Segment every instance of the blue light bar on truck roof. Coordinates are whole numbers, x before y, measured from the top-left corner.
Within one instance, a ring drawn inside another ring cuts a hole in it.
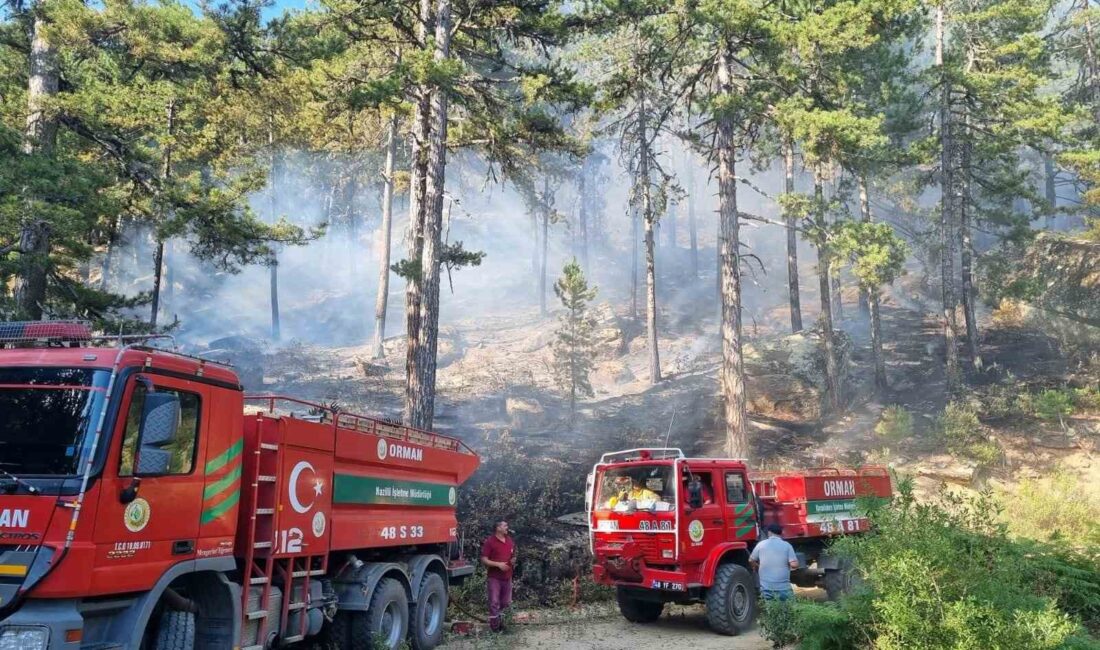
[[[25,343],[62,343],[69,342],[73,343],[86,342],[92,340],[92,333],[91,328],[87,322],[75,320],[56,320],[52,321],[24,321],[0,322],[0,344]]]

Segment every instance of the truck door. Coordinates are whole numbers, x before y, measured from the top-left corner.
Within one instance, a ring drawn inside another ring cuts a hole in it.
[[[115,593],[148,589],[174,563],[195,558],[205,477],[203,464],[208,416],[204,407],[209,401],[209,387],[201,383],[149,373],[132,375],[126,383],[102,477],[102,487],[94,534],[96,549],[91,588],[93,592]],[[172,438],[158,447],[169,452],[166,466],[155,472],[146,471],[151,463],[142,461],[139,440],[145,404],[151,393],[174,395],[179,399],[178,426]]]
[[[689,471],[685,468],[681,491],[684,496],[682,501],[683,513],[681,520],[681,563],[700,563],[705,560],[711,548],[725,540],[725,526],[724,509],[718,498],[718,492],[714,481],[715,473],[710,470]],[[703,504],[695,509],[690,505],[687,484],[693,479],[698,480],[702,485]]]
[[[724,499],[726,511],[726,517],[729,522],[729,529],[728,540],[733,541],[743,541],[756,539],[756,512],[752,497],[744,472],[740,470],[727,470],[724,474]]]

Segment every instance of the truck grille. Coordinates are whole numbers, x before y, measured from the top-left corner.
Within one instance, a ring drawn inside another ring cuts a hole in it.
[[[623,533],[625,534],[608,534],[602,538],[604,542],[616,544],[626,544],[632,542],[641,550],[643,559],[649,564],[658,564],[667,563],[669,560],[662,560],[660,548],[658,541],[658,534]]]

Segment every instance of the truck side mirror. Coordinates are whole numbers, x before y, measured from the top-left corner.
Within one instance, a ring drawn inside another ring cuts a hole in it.
[[[138,448],[135,463],[135,476],[155,476],[167,473],[171,464],[172,450],[168,448],[175,439],[178,430],[181,410],[179,397],[175,393],[163,392],[148,392],[144,399],[138,441]]]
[[[703,506],[702,484],[698,479],[694,478],[688,483],[688,503],[691,508],[699,508]]]

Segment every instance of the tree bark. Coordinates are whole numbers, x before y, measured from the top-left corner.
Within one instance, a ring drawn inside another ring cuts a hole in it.
[[[789,306],[791,326],[792,332],[796,333],[802,331],[803,327],[800,303],[800,293],[798,269],[797,230],[797,215],[788,213],[785,217],[786,225],[786,242]],[[784,143],[785,192],[789,195],[794,195],[795,189],[794,146],[792,140],[788,138]]]
[[[632,244],[631,253],[631,313],[633,319],[637,319],[639,314],[638,305],[638,286],[639,248],[641,239],[640,214],[637,205],[638,197],[634,196],[630,206],[631,214]],[[633,176],[633,187],[636,192],[639,185],[639,177],[636,172]]]
[[[415,399],[419,389],[414,392],[413,384],[421,381],[419,346],[420,341],[423,270],[423,254],[426,214],[428,208],[427,189],[429,146],[432,113],[431,98],[431,88],[426,82],[416,86],[411,143],[410,197],[407,239],[408,273],[406,277],[405,302],[406,334],[406,392],[403,418],[406,425],[417,425],[420,415],[415,411],[418,406]],[[431,0],[419,0],[418,46],[423,49],[428,48],[433,21]]]
[[[861,219],[864,222],[871,222],[872,218],[869,200],[869,190],[866,175],[865,173],[858,173],[858,183]],[[870,316],[869,298],[873,295],[877,296],[877,292],[872,288],[868,288],[859,292],[859,308],[861,315]]]
[[[875,288],[868,289],[869,296],[868,307],[871,329],[872,360],[874,372],[874,386],[878,394],[883,394],[889,389],[883,351],[879,290]]]
[[[830,269],[832,312],[834,322],[844,320],[844,308],[841,289],[841,274],[840,270],[834,273]],[[834,215],[832,220],[832,224],[836,224],[840,218]],[[835,187],[831,188],[829,200],[832,200]]]
[[[28,94],[28,109],[23,149],[26,154],[53,157],[56,147],[58,121],[48,105],[51,99],[57,95],[59,87],[59,72],[56,49],[46,37],[47,22],[43,0],[34,8],[29,63]],[[27,215],[21,226],[19,251],[20,259],[13,289],[17,310],[26,318],[33,320],[42,319],[50,261],[52,228],[48,222]]]
[[[117,215],[111,219],[107,235],[107,240],[106,249],[101,266],[101,275],[99,285],[99,291],[105,291],[108,289],[110,275],[112,271],[118,243],[121,217]]]
[[[720,373],[720,384],[724,405],[727,455],[731,458],[749,458],[751,454],[747,430],[747,414],[742,350],[741,289],[739,261],[739,227],[735,167],[736,158],[735,127],[732,116],[721,114],[717,121],[717,158],[719,185],[719,229],[718,254],[720,266],[722,361]],[[719,91],[724,95],[732,97],[734,92],[732,44],[723,43],[718,68]]]
[[[395,163],[397,150],[398,130],[398,119],[396,113],[390,116],[388,127],[386,151],[383,174],[384,178],[382,205],[382,213],[378,284],[375,309],[375,326],[372,359],[381,359],[385,357],[384,344],[389,288],[392,228]]]
[[[694,159],[689,149],[686,155],[686,174],[688,187],[687,196],[687,214],[689,234],[690,256],[693,282],[698,280],[699,275],[697,229],[695,209],[695,194],[696,190],[694,172]]]
[[[821,241],[817,245],[819,286],[821,309],[821,323],[826,365],[826,406],[833,412],[839,410],[842,399],[839,375],[839,365],[836,356],[835,334],[833,324],[832,303],[830,291],[831,262],[826,239],[827,225],[823,209],[824,196],[822,172],[819,164],[815,174],[814,192],[815,196],[815,221]]]
[[[666,212],[664,218],[666,222],[667,242],[668,247],[671,251],[675,251],[677,244],[677,204],[669,199],[666,205]]]
[[[969,138],[969,115],[964,107],[962,126],[963,137],[959,146],[961,159],[959,184],[961,195],[958,202],[959,221],[961,292],[967,339],[968,351],[973,368],[980,371],[983,365],[979,344],[979,332],[976,320],[976,298],[972,271],[974,254],[972,238],[971,211],[972,201],[971,178],[971,142]]]
[[[408,377],[406,393],[406,414],[411,426],[429,430],[433,424],[437,356],[441,265],[442,261],[442,228],[446,162],[446,148],[448,125],[448,89],[436,86],[432,91],[430,101],[431,123],[425,195],[426,203],[421,269],[423,276],[419,339],[417,347],[417,373]],[[436,9],[434,58],[438,63],[450,58],[451,20],[451,0],[438,0]]]
[[[159,318],[165,251],[165,242],[159,233],[155,231],[156,245],[154,257],[154,269],[152,293],[150,324],[155,329]],[[172,148],[171,139],[174,135],[175,113],[175,100],[169,100],[166,107],[166,129],[168,140],[164,147],[164,154],[162,164],[162,178],[167,184],[172,174]]]
[[[651,384],[655,384],[661,380],[657,330],[657,311],[655,265],[655,235],[656,215],[652,201],[649,165],[651,153],[650,148],[646,99],[643,75],[640,66],[636,70],[638,112],[637,123],[639,186],[641,193],[646,263],[646,314],[649,375]]]
[[[954,289],[954,243],[956,230],[954,216],[955,209],[954,200],[954,147],[952,139],[951,90],[945,66],[945,48],[946,10],[942,1],[936,9],[936,46],[935,61],[940,71],[940,108],[941,208],[940,233],[941,274],[947,390],[950,394],[958,391],[960,381],[957,346],[957,323],[956,319],[957,301]]]

